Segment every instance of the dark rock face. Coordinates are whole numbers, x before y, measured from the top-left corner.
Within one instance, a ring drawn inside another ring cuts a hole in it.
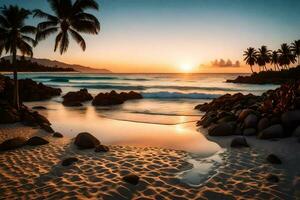
[[[4,105],[6,104],[1,104],[0,111],[0,124],[13,123],[20,121],[20,117],[17,111],[13,107],[8,104]]]
[[[35,136],[31,138],[25,143],[30,146],[34,146],[45,145],[49,143],[48,141],[40,137],[36,136]]]
[[[94,151],[97,152],[108,152],[109,151],[109,147],[104,145],[100,145],[96,146]]]
[[[282,123],[284,127],[290,130],[294,130],[296,127],[300,125],[300,110],[295,110],[293,111],[289,111],[282,114],[281,119]]]
[[[249,147],[249,146],[246,140],[243,136],[239,136],[235,137],[232,141],[230,146],[233,148],[236,148]]]
[[[139,177],[136,175],[134,174],[130,174],[123,177],[123,179],[124,181],[133,185],[137,185],[139,182]]]
[[[47,110],[47,108],[43,106],[33,106],[32,109],[39,110]]]
[[[300,124],[293,132],[293,136],[298,137],[300,138]]]
[[[63,97],[63,105],[68,106],[82,106],[82,102],[88,101],[93,99],[92,95],[90,93],[89,94],[87,89],[81,89],[80,91],[74,92],[69,92],[65,95]]]
[[[259,133],[258,138],[261,139],[265,139],[280,138],[284,136],[284,133],[282,125],[278,124],[277,125],[273,125],[265,129]]]
[[[252,136],[256,135],[257,132],[255,128],[248,128],[243,130],[243,135],[246,136]]]
[[[86,132],[81,132],[83,133],[79,133],[76,137],[74,143],[74,144],[79,147],[77,148],[83,149],[87,149],[94,148],[99,145],[100,145],[100,141],[92,135],[91,134]]]
[[[268,118],[265,117],[261,119],[260,120],[258,123],[257,127],[258,131],[261,131],[265,129],[269,126],[270,123]]]
[[[128,93],[123,92],[121,93],[120,94],[114,91],[109,92],[111,93],[100,93],[96,96],[92,102],[92,105],[97,106],[105,106],[116,105],[121,104],[128,100],[138,99],[142,99],[143,98],[140,94],[133,91],[131,91]]]
[[[272,154],[271,154],[267,156],[266,160],[271,163],[274,164],[282,164],[282,162],[276,155]]]
[[[64,166],[69,166],[78,161],[78,158],[74,157],[69,157],[71,158],[67,158],[62,161],[61,165]]]
[[[57,132],[55,132],[55,134],[54,132],[52,136],[58,138],[63,138],[63,135],[61,133]]]
[[[11,150],[21,147],[25,145],[27,141],[27,139],[23,137],[18,137],[10,139],[9,139],[0,144],[0,151]]]
[[[49,133],[54,133],[54,131],[51,127],[51,126],[45,123],[41,124],[40,127],[44,130]]]
[[[225,123],[222,123],[212,127],[208,129],[208,134],[211,136],[227,136],[232,135],[234,134],[235,126],[236,124],[233,122],[229,122]]]

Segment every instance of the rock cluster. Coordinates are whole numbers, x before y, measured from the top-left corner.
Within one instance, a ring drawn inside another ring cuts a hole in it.
[[[53,97],[53,96],[57,96],[61,94],[61,89],[57,88],[53,88],[45,85],[41,83],[38,83],[30,79],[21,79],[23,80],[19,80],[19,93],[21,102],[26,101],[37,101],[49,99]],[[2,75],[0,75],[0,99],[6,99],[10,100],[13,99],[14,83],[14,81],[8,77],[6,77]]]
[[[260,96],[255,96],[251,94],[245,95],[239,93],[231,95],[227,94],[215,99],[211,102],[198,105],[194,108],[207,113],[196,124],[208,129],[208,134],[212,136],[242,135],[247,136],[255,135],[261,139],[268,139],[286,137],[293,135],[300,136],[299,132],[300,130],[300,81],[293,81],[295,82],[286,83],[274,90],[270,90],[264,93]]]
[[[127,93],[125,92],[118,93],[114,90],[109,93],[100,93],[93,99],[92,104],[95,106],[105,106],[116,105],[121,104],[128,100],[138,99],[142,99],[143,98],[141,94],[137,93],[138,92],[131,91]]]
[[[36,146],[45,145],[49,143],[48,141],[40,137],[36,136],[33,137],[29,139],[22,137],[17,137],[6,140],[0,144],[0,151],[3,151],[16,149],[26,145],[32,146]]]
[[[80,91],[74,92],[69,92],[65,95],[63,97],[63,105],[68,106],[82,106],[82,102],[89,101],[93,99],[92,95],[90,93],[89,94],[87,89],[81,89]]]

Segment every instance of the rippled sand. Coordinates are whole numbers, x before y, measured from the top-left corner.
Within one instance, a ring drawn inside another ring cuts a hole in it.
[[[220,154],[223,161],[222,165],[210,171],[200,186],[192,187],[182,182],[178,176],[182,171],[190,169],[192,165],[186,161],[190,155],[183,151],[169,150],[158,148],[142,148],[123,146],[110,146],[110,153],[96,153],[92,150],[81,151],[76,149],[69,138],[54,138],[40,130],[18,125],[0,126],[0,142],[7,138],[19,135],[26,136],[39,135],[48,139],[50,144],[37,147],[25,147],[15,150],[0,153],[0,199],[83,199],[87,198],[92,199],[181,199],[185,200],[196,199],[294,199],[289,180],[283,167],[275,167],[266,163],[264,154],[251,149],[231,149]],[[121,177],[131,172],[140,176],[140,183],[135,186],[124,182]],[[61,160],[71,156],[77,157],[79,161],[68,167],[61,166]],[[266,181],[266,177],[270,172],[279,176],[281,182],[273,183]]]

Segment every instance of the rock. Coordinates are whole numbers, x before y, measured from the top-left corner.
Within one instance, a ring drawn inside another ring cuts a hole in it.
[[[96,146],[94,151],[97,152],[108,152],[109,151],[109,147],[104,145],[100,145]]]
[[[46,110],[47,108],[43,106],[33,106],[32,109],[39,110]]]
[[[234,122],[226,122],[228,123],[224,123],[218,124],[215,126],[209,129],[208,130],[208,134],[211,136],[224,136],[233,135],[235,131],[236,123]]]
[[[293,136],[298,137],[300,137],[300,124],[293,132]]]
[[[258,134],[258,138],[261,139],[265,139],[280,138],[284,136],[284,133],[282,125],[278,124],[274,125],[273,125],[265,129]]]
[[[6,140],[0,144],[0,150],[3,151],[7,150],[11,150],[21,147],[25,145],[27,141],[27,139],[23,137],[17,137],[10,139]]]
[[[34,117],[36,121],[39,125],[44,124],[51,125],[51,124],[47,118],[35,111],[36,112],[30,112],[30,114]]]
[[[39,126],[44,130],[49,133],[54,133],[54,131],[51,127],[50,125],[44,123]]]
[[[63,135],[61,133],[57,132],[55,132],[54,134],[53,132],[53,137],[62,138],[63,138]]]
[[[243,136],[239,136],[235,137],[232,141],[230,146],[234,148],[236,148],[249,147],[249,146],[246,140]]]
[[[82,106],[82,102],[88,101],[93,99],[92,95],[90,93],[89,94],[87,89],[81,89],[80,91],[74,92],[69,92],[65,95],[63,97],[63,105],[68,106]]]
[[[282,162],[276,155],[272,154],[271,154],[267,156],[266,160],[271,163],[274,164],[282,164]]]
[[[73,163],[78,161],[78,158],[74,157],[71,157],[64,159],[61,164],[63,166],[68,166],[73,164]]]
[[[22,119],[22,123],[29,126],[37,126],[38,124],[38,123],[34,116],[29,112],[25,111],[27,112],[22,112],[21,119]]]
[[[226,116],[222,118],[217,121],[217,123],[221,123],[235,121],[236,119],[236,117],[234,116]]]
[[[92,135],[91,134],[86,132],[82,132],[77,135],[75,139],[74,144],[78,146],[78,148],[83,149],[95,148],[96,146],[100,145],[100,141]]]
[[[257,123],[258,119],[256,115],[252,114],[250,114],[245,118],[244,123],[244,127],[247,128],[255,128],[257,127]]]
[[[267,128],[268,126],[269,128],[270,123],[268,118],[264,117],[265,118],[260,119],[258,123],[257,128],[259,132]]]
[[[40,137],[36,136],[35,136],[31,138],[26,142],[26,145],[32,146],[36,146],[48,144],[49,142],[46,140]]]
[[[246,136],[252,136],[256,135],[257,132],[255,128],[248,128],[243,130],[243,135]]]
[[[299,127],[300,121],[300,110],[296,110],[292,111],[288,111],[282,114],[281,119],[282,123],[284,127],[290,130],[294,130],[298,125]]]
[[[124,181],[133,185],[137,185],[139,182],[139,177],[136,175],[134,174],[130,174],[123,177],[123,179]]]
[[[9,106],[5,107],[7,108],[0,107],[0,124],[13,123],[20,121],[20,118],[18,113],[13,107]]]
[[[255,112],[251,109],[245,109],[241,111],[238,117],[239,122],[240,121],[244,121],[249,114]]]
[[[141,94],[131,91],[128,93],[123,92],[119,94],[113,90],[109,93],[100,93],[93,99],[92,104],[92,105],[97,106],[105,106],[116,105],[121,104],[128,100],[139,99],[143,98]]]
[[[271,174],[270,174],[265,178],[270,182],[274,182],[275,183],[279,182],[279,180],[278,176]]]

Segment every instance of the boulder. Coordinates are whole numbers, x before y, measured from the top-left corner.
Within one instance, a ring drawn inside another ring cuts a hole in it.
[[[49,143],[48,141],[40,137],[36,136],[35,136],[31,138],[26,142],[26,145],[33,146],[45,145]]]
[[[134,174],[130,174],[123,177],[123,179],[124,181],[133,185],[137,185],[139,182],[139,177],[136,175]]]
[[[89,94],[87,89],[81,89],[80,91],[74,92],[69,92],[65,95],[63,97],[63,105],[68,106],[82,106],[82,102],[88,101],[93,99],[92,95],[90,93]]]
[[[281,119],[282,123],[284,127],[290,130],[294,130],[298,125],[299,127],[300,121],[300,110],[296,110],[292,111],[288,111],[282,114]]]
[[[96,146],[94,151],[97,152],[108,152],[109,151],[109,147],[104,145],[100,145]]]
[[[272,154],[271,154],[267,156],[266,160],[272,164],[282,164],[282,162],[276,155]]]
[[[59,138],[63,138],[63,135],[61,133],[57,132],[55,132],[55,134],[54,132],[52,136],[55,137]]]
[[[61,164],[63,166],[69,166],[78,161],[78,158],[74,157],[71,157],[64,159]]]
[[[259,132],[267,128],[270,124],[269,119],[265,117],[263,118],[261,118],[258,123],[257,128]]]
[[[275,124],[277,125],[273,125],[267,128],[260,132],[259,131],[258,138],[261,139],[265,139],[280,138],[284,136],[284,132],[283,128],[281,124]]]
[[[51,127],[50,125],[44,123],[39,126],[44,130],[49,133],[54,133],[54,131]]]
[[[248,128],[243,130],[243,135],[246,136],[252,136],[256,135],[257,132],[255,128]]]
[[[249,146],[246,140],[243,136],[239,136],[235,137],[231,142],[231,145],[229,145],[233,148],[236,148],[249,147]]]
[[[255,128],[257,127],[257,123],[258,119],[256,115],[252,114],[250,114],[245,118],[244,123],[244,127],[247,128]]]
[[[10,139],[6,140],[0,144],[0,151],[10,150],[15,149],[21,147],[25,145],[27,141],[27,139],[23,137],[17,137]]]
[[[228,123],[224,123],[218,124],[208,129],[208,134],[211,136],[224,136],[233,135],[235,131],[236,123],[234,122],[226,122]]]
[[[217,123],[221,123],[235,121],[236,119],[236,117],[234,116],[225,116],[221,118],[217,121]]]
[[[128,93],[123,92],[119,94],[113,90],[109,93],[100,93],[93,99],[92,104],[92,105],[97,106],[105,106],[116,105],[121,104],[128,100],[138,99],[142,99],[143,98],[141,94],[131,91]]]
[[[91,134],[86,132],[81,132],[83,133],[79,133],[76,137],[74,143],[79,149],[87,149],[94,148],[99,145],[100,145],[100,141],[92,135]]]
[[[244,120],[249,114],[255,112],[251,109],[246,109],[242,110],[239,114],[238,119],[240,121],[244,121]]]

